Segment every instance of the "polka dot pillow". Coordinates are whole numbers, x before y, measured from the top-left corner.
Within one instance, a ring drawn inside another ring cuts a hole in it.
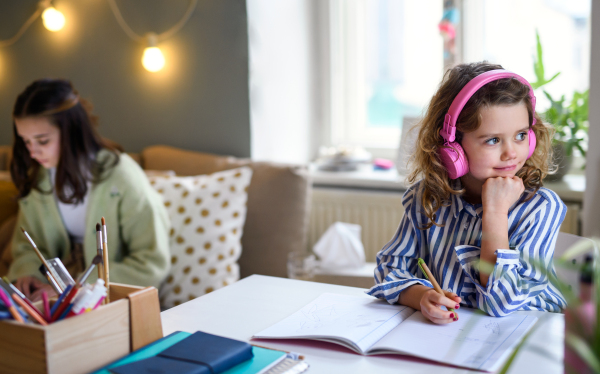
[[[246,215],[247,190],[252,174],[251,167],[243,167],[212,174],[186,177],[154,176],[149,178],[152,185],[161,195],[170,217],[172,227],[170,231],[171,269],[159,292],[161,303],[164,308],[169,308],[235,282],[239,279],[239,268],[237,262],[241,253],[241,237]]]

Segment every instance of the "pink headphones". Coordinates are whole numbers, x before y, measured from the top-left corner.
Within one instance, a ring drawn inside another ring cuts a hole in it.
[[[456,179],[468,173],[469,169],[467,158],[460,144],[455,142],[456,122],[459,115],[463,108],[471,97],[483,86],[488,83],[496,80],[513,77],[529,87],[529,95],[531,100],[533,113],[535,113],[535,109],[536,99],[531,86],[527,80],[520,76],[512,72],[501,69],[486,72],[479,75],[467,83],[458,94],[453,101],[445,117],[443,127],[439,133],[445,140],[444,147],[440,148],[438,152],[442,163],[447,170],[451,179]],[[532,125],[529,130],[528,136],[529,142],[529,153],[527,158],[530,158],[534,151],[536,144],[536,138],[532,127],[537,122],[534,115]]]

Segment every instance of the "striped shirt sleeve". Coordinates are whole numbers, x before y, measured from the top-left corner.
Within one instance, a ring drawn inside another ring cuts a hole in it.
[[[456,251],[462,268],[476,287],[476,298],[478,308],[493,316],[505,316],[517,310],[527,308],[560,312],[566,305],[560,293],[552,294],[548,274],[553,273],[553,253],[558,231],[566,213],[566,207],[554,192],[547,190],[535,195],[534,199],[540,199],[527,204],[533,209],[522,216],[522,221],[508,223],[516,226],[509,238],[511,246],[517,249],[500,249],[496,251],[497,260],[485,288],[479,283],[479,273],[475,265],[479,259],[480,248],[469,245],[456,246]]]
[[[419,252],[424,237],[422,231],[415,227],[418,206],[415,189],[411,188],[405,194],[403,198],[403,205],[405,209],[404,215],[396,232],[391,241],[387,243],[377,255],[377,266],[374,271],[375,286],[368,290],[367,294],[380,298],[385,299],[391,304],[397,303],[401,292],[412,285],[419,284],[432,288],[430,281],[417,277]]]

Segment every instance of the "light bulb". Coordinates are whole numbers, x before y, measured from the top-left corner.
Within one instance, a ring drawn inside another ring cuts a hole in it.
[[[158,47],[147,47],[144,51],[142,59],[142,63],[145,69],[151,72],[156,72],[160,70],[164,67],[165,63],[165,59],[161,51]]]
[[[50,31],[55,32],[60,30],[64,27],[65,21],[65,17],[61,12],[50,6],[46,8],[42,14],[43,23],[46,28]]]

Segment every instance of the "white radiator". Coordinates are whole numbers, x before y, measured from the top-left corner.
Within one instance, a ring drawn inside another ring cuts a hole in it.
[[[401,203],[403,192],[387,192],[316,187],[313,188],[308,242],[310,250],[330,225],[337,221],[358,224],[362,227],[361,236],[364,247],[367,262],[374,262],[377,253],[393,236],[405,211]]]

